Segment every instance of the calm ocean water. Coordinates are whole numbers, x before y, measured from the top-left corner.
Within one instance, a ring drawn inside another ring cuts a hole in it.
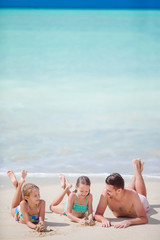
[[[123,174],[133,174],[132,159],[138,157],[142,158],[145,162],[144,174],[149,175],[160,176],[160,45],[160,11],[153,11],[69,10],[10,10],[0,9],[0,143],[1,147],[0,156],[0,173],[5,172],[8,168],[18,172],[23,168],[27,168],[30,173],[56,173],[60,172],[69,173],[108,173],[117,171]]]

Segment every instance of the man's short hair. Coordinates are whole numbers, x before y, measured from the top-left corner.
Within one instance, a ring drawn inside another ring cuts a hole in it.
[[[114,186],[116,189],[121,189],[119,188],[124,189],[124,180],[121,175],[117,173],[114,173],[110,175],[106,178],[106,181],[105,179],[106,184]]]

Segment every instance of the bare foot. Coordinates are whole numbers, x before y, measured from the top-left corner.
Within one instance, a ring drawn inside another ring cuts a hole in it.
[[[20,183],[21,185],[25,182],[25,178],[27,175],[27,170],[22,170],[21,172],[21,176],[19,181],[19,185]]]
[[[134,158],[133,163],[135,170],[136,171],[141,173],[141,159],[139,158],[136,159],[135,160]]]
[[[143,170],[144,166],[144,162],[141,161],[141,173]]]
[[[15,188],[17,188],[18,184],[16,177],[13,171],[9,170],[8,169],[7,174],[8,176],[12,182]]]
[[[68,182],[70,181],[66,180],[66,188],[69,190],[72,186],[72,184]]]
[[[66,187],[66,180],[64,175],[63,174],[59,174],[59,175],[61,186],[64,190]]]

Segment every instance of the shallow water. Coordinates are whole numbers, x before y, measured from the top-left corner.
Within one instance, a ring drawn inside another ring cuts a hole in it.
[[[160,152],[159,148],[160,136],[160,70],[159,66],[160,58],[160,11],[153,11],[69,10],[8,10],[0,9],[0,53],[0,133],[1,150],[0,155],[0,171],[4,173],[8,168],[18,171],[23,168],[27,168],[29,172],[55,173],[59,172],[76,173],[107,173],[116,171],[125,174],[133,174],[133,169],[131,160],[136,157],[141,157],[145,162],[145,168],[144,173],[148,175],[160,175]]]

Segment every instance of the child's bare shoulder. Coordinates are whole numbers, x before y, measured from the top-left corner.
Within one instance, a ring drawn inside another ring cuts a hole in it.
[[[88,199],[92,199],[93,197],[94,196],[90,193],[87,197]]]
[[[71,198],[75,198],[76,196],[76,192],[71,192],[69,196]]]
[[[70,193],[68,200],[70,202],[74,203],[76,200],[76,194],[77,193],[74,192]]]
[[[23,200],[20,202],[20,208],[21,208],[24,207],[22,208],[28,207],[27,201]]]
[[[90,193],[87,197],[87,202],[92,202],[93,200],[93,195]]]

